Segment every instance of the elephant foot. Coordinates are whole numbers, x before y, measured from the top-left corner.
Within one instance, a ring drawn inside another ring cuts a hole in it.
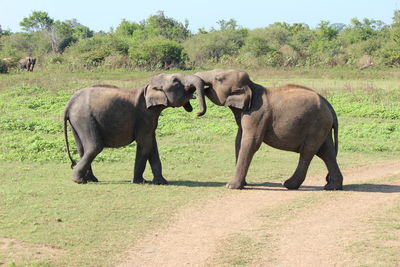
[[[290,190],[296,190],[301,186],[299,185],[302,185],[297,182],[292,180],[293,179],[290,179],[286,180],[283,184],[283,186]]]
[[[234,182],[229,182],[226,184],[226,188],[233,189],[243,189],[245,184],[244,183]]]
[[[87,182],[88,181],[84,178],[77,178],[73,177],[72,179],[75,183],[82,184],[86,184]]]
[[[87,181],[92,182],[99,182],[97,178],[93,175],[88,175],[86,178]]]
[[[330,190],[328,191],[337,190],[342,190],[343,188],[341,183],[335,183],[329,182],[324,186],[324,190]]]
[[[152,184],[159,185],[167,185],[168,183],[168,182],[165,178],[161,177],[159,178],[153,178],[152,183]]]
[[[146,179],[145,181],[145,179],[141,177],[142,178],[133,178],[131,182],[132,183],[139,184],[143,184],[148,183]]]

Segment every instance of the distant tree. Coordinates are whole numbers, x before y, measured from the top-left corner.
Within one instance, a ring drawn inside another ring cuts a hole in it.
[[[42,30],[50,30],[51,28],[54,24],[54,19],[50,18],[47,12],[41,11],[33,11],[31,15],[28,17],[23,18],[23,19],[20,23],[20,25],[23,29],[24,30],[28,32],[32,32]]]
[[[9,30],[3,30],[1,24],[0,27],[0,37],[3,36],[7,36],[12,34],[13,33]]]
[[[211,29],[209,32],[204,31],[188,39],[184,44],[185,49],[188,54],[191,61],[197,64],[202,64],[207,61],[217,62],[224,56],[231,57],[236,56],[241,48],[245,43],[245,39],[249,31],[237,25],[235,20],[232,19],[227,22],[221,19],[218,23],[220,26],[220,30]]]
[[[126,21],[128,20],[123,19],[116,29],[115,32],[116,34],[126,36],[132,36],[135,31],[140,29],[141,27],[138,23],[132,22]]]
[[[385,25],[382,21],[364,18],[362,22],[356,18],[353,18],[350,24],[345,27],[342,32],[342,35],[347,42],[351,44],[366,40],[373,37],[377,35],[379,31],[383,29]]]
[[[56,27],[54,19],[50,18],[47,12],[41,11],[33,11],[29,17],[25,17],[20,23],[20,25],[25,31],[30,32],[40,31],[49,38],[52,48],[52,52],[57,53],[58,52],[59,38],[57,35]]]
[[[317,28],[319,36],[328,40],[331,40],[337,37],[339,30],[335,27],[332,26],[329,22],[330,21],[322,21],[318,24]]]
[[[151,15],[144,23],[145,28],[153,32],[157,35],[164,37],[165,39],[172,40],[179,42],[182,42],[188,38],[192,34],[188,28],[189,23],[186,19],[184,23],[179,22],[172,18],[166,17],[163,11],[158,11],[156,15]]]
[[[391,37],[393,41],[400,45],[400,10],[396,10],[394,11],[393,22],[391,26]]]
[[[238,30],[236,29],[240,28],[235,19],[231,19],[227,21],[222,19],[222,20],[217,21],[217,23],[220,27],[220,31],[234,30]]]

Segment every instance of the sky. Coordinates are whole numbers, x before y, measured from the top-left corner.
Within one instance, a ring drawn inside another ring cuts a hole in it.
[[[277,21],[291,23],[300,22],[308,24],[312,28],[316,27],[320,21],[326,20],[332,23],[340,23],[349,24],[351,19],[355,17],[359,19],[368,18],[382,21],[387,24],[392,23],[393,11],[400,8],[400,0],[276,0],[272,1],[266,0],[244,0],[240,1],[232,0],[144,0],[138,1],[118,0],[98,1],[84,0],[0,0],[0,24],[3,29],[9,29],[13,32],[22,31],[19,24],[22,19],[29,16],[34,11],[46,11],[51,18],[62,21],[75,18],[82,24],[96,31],[109,31],[111,27],[116,28],[123,18],[129,21],[139,22],[162,10],[167,17],[171,17],[181,22],[189,20],[189,29],[195,33],[200,28],[210,29],[211,27],[218,28],[217,20],[228,20],[232,18],[236,20],[238,25],[251,29],[265,27]]]

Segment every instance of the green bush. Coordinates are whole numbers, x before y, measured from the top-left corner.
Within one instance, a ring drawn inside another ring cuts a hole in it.
[[[226,30],[224,31],[213,31],[209,33],[203,34],[198,34],[187,40],[184,44],[185,50],[188,54],[189,58],[195,65],[199,65],[203,64],[207,62],[218,62],[224,56],[234,56],[238,55],[241,48],[245,42],[245,38],[247,35],[247,30]]]
[[[388,66],[400,66],[400,45],[394,42],[388,42],[379,50],[377,51],[377,55],[379,55],[379,60],[381,65]]]
[[[136,46],[131,47],[129,50],[129,56],[132,61],[136,66],[147,69],[157,69],[159,68],[164,69],[177,66],[180,67],[184,66],[185,62],[186,56],[183,50],[183,46],[178,43],[174,41],[163,39],[158,37],[140,43]]]

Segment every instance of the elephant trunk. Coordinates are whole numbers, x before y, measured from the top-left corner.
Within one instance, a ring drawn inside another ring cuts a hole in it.
[[[193,85],[196,89],[196,90],[198,97],[199,104],[200,110],[197,114],[197,116],[201,116],[205,114],[206,112],[205,94],[204,91],[204,82],[200,78],[196,76],[196,78],[193,83]]]

